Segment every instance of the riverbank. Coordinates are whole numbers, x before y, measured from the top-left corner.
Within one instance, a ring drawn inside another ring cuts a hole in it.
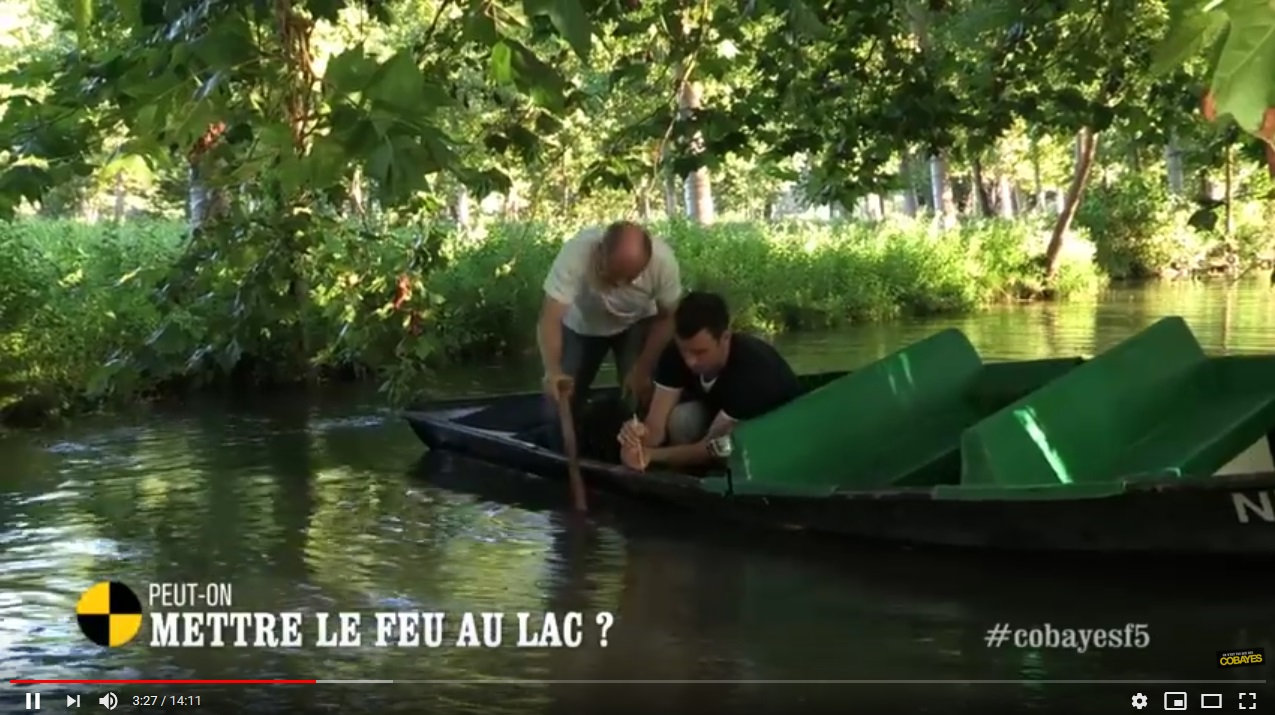
[[[295,288],[279,276],[255,276],[257,291],[249,291],[243,265],[189,264],[185,226],[175,221],[137,221],[119,225],[33,220],[0,226],[0,420],[27,423],[167,391],[247,382],[259,387],[292,376],[282,358],[297,323],[308,336],[305,359],[322,377],[380,379],[393,399],[410,393],[431,368],[479,356],[489,358],[529,348],[543,279],[561,240],[575,228],[524,224],[494,224],[464,235],[431,227],[341,226],[312,249],[303,262],[307,290],[299,310],[279,311],[279,300]],[[686,286],[718,290],[728,295],[741,328],[773,333],[826,328],[912,316],[966,313],[988,305],[1043,293],[1037,276],[1047,234],[1042,225],[1025,222],[984,222],[941,233],[924,224],[723,224],[705,228],[679,223],[652,226],[676,248]],[[1065,298],[1100,285],[1086,241],[1072,240],[1052,295]],[[194,296],[182,288],[192,271],[200,271],[208,291]]]

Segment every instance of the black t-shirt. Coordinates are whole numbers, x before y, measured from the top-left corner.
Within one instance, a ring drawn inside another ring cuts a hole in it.
[[[754,419],[785,404],[801,393],[795,373],[775,348],[763,340],[749,334],[733,333],[726,365],[713,382],[707,384],[688,368],[675,344],[670,344],[661,355],[653,375],[653,382],[663,387],[683,390],[683,399],[703,399],[714,415],[719,411],[736,421]]]

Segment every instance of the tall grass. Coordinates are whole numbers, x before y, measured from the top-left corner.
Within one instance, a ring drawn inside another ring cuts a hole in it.
[[[227,278],[201,295],[181,295],[185,228],[169,221],[94,226],[70,221],[31,220],[0,225],[0,410],[10,415],[83,409],[110,397],[127,398],[171,384],[225,375],[247,356],[269,362],[271,352],[260,347],[273,339],[272,315],[243,315],[262,303],[243,302],[233,267],[201,266]],[[849,323],[974,310],[989,303],[1037,295],[1044,230],[1028,223],[986,222],[944,232],[922,224],[723,224],[706,228],[682,223],[651,226],[676,249],[686,287],[718,290],[729,297],[739,327],[769,331],[833,328]],[[340,227],[314,246],[306,262],[310,294],[306,312],[309,333],[319,336],[307,359],[320,368],[365,370],[404,387],[406,362],[436,364],[476,355],[489,359],[530,346],[544,278],[560,244],[575,229],[531,224],[494,224],[477,234],[447,234],[426,275],[414,276],[418,290],[414,321],[391,307],[397,278],[413,266],[429,227],[385,229],[369,233],[366,227]],[[1098,285],[1086,242],[1077,240],[1052,291],[1060,297]]]

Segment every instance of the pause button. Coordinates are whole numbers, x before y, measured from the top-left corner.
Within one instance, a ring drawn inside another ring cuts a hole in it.
[[[31,693],[29,692],[25,694],[25,704],[27,710],[39,710],[41,707],[40,700],[41,696],[40,693]]]

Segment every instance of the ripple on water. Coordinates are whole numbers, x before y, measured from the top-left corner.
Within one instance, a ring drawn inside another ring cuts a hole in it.
[[[59,454],[63,455],[89,453],[100,451],[98,447],[76,442],[57,442],[47,447],[46,451],[53,454]]]
[[[392,419],[394,415],[386,414],[377,414],[373,415],[362,415],[339,418],[313,419],[308,426],[310,432],[319,434],[333,430],[348,429],[365,429],[381,427],[388,419]]]

